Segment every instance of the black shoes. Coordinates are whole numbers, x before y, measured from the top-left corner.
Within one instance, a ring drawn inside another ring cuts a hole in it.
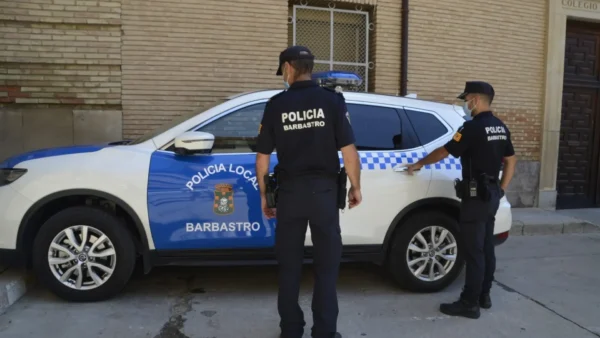
[[[440,304],[440,311],[445,314],[451,316],[460,316],[472,319],[478,319],[480,316],[480,312],[479,305],[470,304],[463,300],[460,300],[453,303]]]
[[[337,332],[334,335],[326,337],[329,338],[342,338],[341,334]],[[315,335],[311,335],[312,338],[321,338]]]
[[[339,333],[337,332],[333,335],[326,338],[342,338],[342,335]],[[286,335],[282,333],[281,333],[279,337],[282,338],[296,337],[297,336],[291,335]],[[316,336],[311,334],[311,337],[314,338],[322,338]],[[297,337],[301,337],[302,335],[298,336]]]
[[[479,300],[479,304],[481,308],[487,309],[491,308],[492,304],[489,292],[488,294],[483,294],[481,295]]]

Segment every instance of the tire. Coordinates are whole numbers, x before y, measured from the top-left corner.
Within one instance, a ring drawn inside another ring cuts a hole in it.
[[[42,284],[53,293],[64,300],[76,302],[91,302],[105,300],[111,298],[117,294],[126,286],[134,270],[136,254],[132,237],[125,224],[115,216],[99,208],[84,206],[78,206],[63,210],[54,215],[43,224],[35,239],[33,249],[33,268],[36,275]],[[87,226],[88,239],[98,240],[103,233],[109,240],[101,241],[94,249],[93,242],[86,246],[94,250],[87,250],[83,247],[78,231],[83,231],[82,225]],[[61,256],[53,259],[61,259],[60,264],[50,265],[49,255],[52,251],[54,257],[60,253],[64,257],[69,257],[65,263]],[[68,240],[67,229],[74,230],[75,238],[78,248],[73,248]],[[54,250],[51,246],[54,240],[62,237],[60,246],[71,251],[68,255],[65,250]],[[82,288],[77,289],[75,285],[79,271],[82,272]],[[59,280],[59,276],[66,276],[73,281],[69,287]],[[113,269],[111,276],[104,275],[106,270],[99,269],[98,265],[107,266]],[[107,278],[103,281],[91,277]],[[70,268],[73,272],[67,275]],[[78,251],[79,247],[84,250]]]
[[[414,292],[435,292],[443,290],[457,278],[463,267],[463,250],[459,238],[457,221],[443,212],[434,211],[415,214],[405,221],[395,233],[388,259],[388,270],[394,281],[402,288]],[[429,245],[431,226],[435,226],[438,239],[444,229],[448,231],[443,243],[439,244],[439,248],[444,248],[453,241],[457,246],[453,249],[446,250],[445,254],[454,254],[456,258],[453,263],[434,252],[434,256],[442,265],[448,263],[449,270],[443,277],[439,277],[440,266],[434,263],[435,280],[429,281],[417,278],[410,269],[408,261],[418,259],[423,260],[412,266],[416,269],[425,262],[426,265],[420,275],[427,273],[427,277],[432,262],[430,252],[422,253],[408,250],[411,242],[421,249],[425,247],[415,236],[426,228],[424,237]]]

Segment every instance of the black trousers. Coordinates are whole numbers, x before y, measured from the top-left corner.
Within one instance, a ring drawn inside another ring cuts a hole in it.
[[[498,209],[501,196],[501,190],[497,184],[489,184],[488,186],[492,197],[487,202],[479,198],[466,198],[461,201],[460,224],[460,236],[465,249],[466,271],[465,285],[460,298],[472,304],[478,304],[479,298],[481,294],[490,292],[494,278],[494,274],[496,267],[496,263],[494,241],[494,234],[495,216]]]
[[[339,222],[339,210],[337,206],[337,182],[332,179],[313,177],[302,177],[280,182],[277,210],[276,240],[275,247],[279,268],[278,311],[281,319],[280,326],[284,338],[300,338],[304,331],[304,315],[298,303],[304,253],[304,244],[307,227],[309,223],[313,244],[315,281],[312,300],[313,325],[312,337],[331,337],[336,333],[337,327],[338,307],[336,286],[338,275],[342,249],[341,234]]]

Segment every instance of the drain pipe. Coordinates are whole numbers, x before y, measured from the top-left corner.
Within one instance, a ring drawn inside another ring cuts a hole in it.
[[[400,88],[401,96],[406,96],[407,92],[408,52],[408,25],[409,27],[408,19],[409,7],[408,0],[402,0],[401,17],[401,38],[402,42],[401,47],[400,63],[401,61],[400,70],[401,74],[400,79]]]

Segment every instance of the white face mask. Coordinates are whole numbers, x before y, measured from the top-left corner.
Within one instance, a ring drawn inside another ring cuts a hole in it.
[[[289,89],[290,86],[287,80],[286,72],[283,72],[283,80],[284,86],[286,90]]]
[[[469,101],[465,101],[463,105],[463,109],[464,113],[468,116],[472,116],[473,109],[469,109],[469,104],[468,106]]]

